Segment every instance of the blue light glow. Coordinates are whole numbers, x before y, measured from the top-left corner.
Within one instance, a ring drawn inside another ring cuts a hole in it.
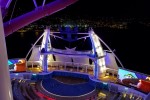
[[[34,76],[36,76],[36,74],[31,74]]]
[[[107,85],[109,83],[103,82],[104,85]]]
[[[17,73],[14,75],[18,76],[20,74]]]
[[[120,81],[121,80],[127,78],[137,78],[136,74],[133,72],[121,69],[120,68],[118,72],[119,76]]]
[[[125,90],[128,90],[127,86],[126,88],[125,86]]]
[[[12,62],[8,60],[8,65],[14,64]]]

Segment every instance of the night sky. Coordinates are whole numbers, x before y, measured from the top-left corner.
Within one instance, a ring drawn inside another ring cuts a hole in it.
[[[134,17],[146,17],[150,16],[149,10],[150,8],[150,1],[148,0],[91,0],[93,1],[89,0],[79,0],[77,3],[69,7],[70,8],[72,9],[66,9],[66,11],[70,12],[72,14],[82,15],[93,16],[98,16],[115,17],[131,17],[129,16]]]
[[[102,38],[111,48],[116,50],[115,52],[120,59],[123,63],[125,67],[131,69],[150,74],[149,69],[150,71],[150,65],[149,61],[150,53],[149,55],[150,50],[149,48],[150,38],[149,40],[150,27],[146,27],[140,24],[135,19],[135,22],[130,24],[129,30],[120,31],[115,33],[116,32],[111,33],[111,32],[102,31],[99,29],[95,29],[96,33],[100,36],[102,37]],[[79,0],[79,1],[63,10],[52,15],[53,16],[69,15],[76,18],[75,16],[79,16],[89,18],[102,17],[106,17],[111,18],[111,17],[120,19],[121,18],[125,19],[128,18],[136,18],[134,19],[140,18],[140,20],[145,19],[146,17],[147,21],[149,21],[150,15],[150,1],[148,0]],[[18,0],[16,7],[22,7],[24,13],[34,9],[34,6],[32,0]],[[13,5],[12,7],[13,3],[10,7],[9,11],[11,12]],[[14,16],[17,12],[17,8],[14,13]],[[41,0],[35,0],[39,2],[39,6]],[[46,0],[47,2],[53,0]]]

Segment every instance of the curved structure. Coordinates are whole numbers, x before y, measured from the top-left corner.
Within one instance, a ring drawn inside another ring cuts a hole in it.
[[[62,82],[55,80],[57,79],[50,78],[48,79],[43,79],[41,83],[41,84],[43,88],[44,89],[48,92],[53,95],[57,95],[67,97],[75,97],[73,98],[80,96],[91,93],[91,92],[95,91],[95,87],[90,85],[90,82],[81,83],[75,84],[66,84]],[[67,88],[70,92],[66,91]]]
[[[67,33],[66,32],[68,38],[66,39],[63,38],[63,36],[58,36],[66,33],[63,32],[64,33],[58,32],[50,32],[49,28],[48,30],[47,28],[42,35],[43,37],[42,41],[41,46],[35,46],[38,41],[34,44],[30,50],[32,49],[32,53],[27,64],[28,65],[36,65],[41,66],[44,72],[47,72],[48,70],[48,66],[57,66],[62,65],[66,69],[67,66],[76,66],[73,68],[77,68],[78,71],[80,67],[83,68],[80,66],[85,66],[85,70],[86,72],[90,69],[92,68],[94,76],[98,79],[100,75],[103,75],[106,71],[107,69],[114,70],[118,70],[118,66],[115,66],[115,69],[114,68],[112,69],[110,64],[114,62],[115,63],[116,63],[115,58],[114,60],[112,56],[107,56],[107,60],[111,60],[113,62],[107,62],[107,65],[106,67],[105,56],[106,54],[110,54],[104,51],[103,50],[101,44],[98,37],[94,32],[95,31],[91,30],[87,33]],[[58,48],[53,48],[51,42],[52,37],[54,37],[62,40],[67,42],[68,41],[73,42],[78,41],[81,39],[85,40],[83,39],[89,38],[90,41],[92,45],[92,49],[85,52],[75,50],[77,45],[71,49],[70,49],[66,47],[65,46],[66,50],[56,49]],[[79,38],[73,39],[68,36],[69,34],[80,35],[84,34],[86,35]],[[89,62],[90,58],[92,60],[93,64],[90,64]],[[54,57],[52,57],[52,55],[56,57],[54,61]],[[39,40],[41,37],[38,39]],[[28,57],[28,55],[30,52],[27,55]],[[69,57],[66,57],[67,56]]]

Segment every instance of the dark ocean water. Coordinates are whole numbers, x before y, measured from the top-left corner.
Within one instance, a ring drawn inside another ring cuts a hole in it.
[[[127,26],[129,27],[126,29],[119,29],[101,28],[96,28],[94,29],[95,33],[103,39],[110,47],[113,51],[115,48],[115,53],[121,61],[123,64],[125,68],[148,74],[150,74],[150,51],[149,47],[150,45],[150,38],[149,34],[150,32],[150,28],[140,24],[137,23],[133,23]],[[38,38],[43,32],[43,31],[36,32],[34,31],[29,31],[25,33],[14,33],[7,37],[6,38],[7,49],[8,53],[8,57],[9,59],[16,58],[24,58],[31,47]]]

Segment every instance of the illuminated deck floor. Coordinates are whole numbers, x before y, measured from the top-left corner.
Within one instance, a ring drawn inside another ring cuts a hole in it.
[[[94,75],[94,72],[91,70],[87,70],[87,72],[84,70],[86,69],[80,69],[78,70],[74,68],[68,68],[64,69],[64,67],[49,67],[48,70],[50,72],[55,70],[59,70],[66,71],[74,72],[87,73],[92,76]],[[99,80],[101,80],[105,82],[116,82],[117,81],[117,77],[110,75],[105,76],[107,75],[100,75],[99,78]],[[40,67],[35,67],[31,68],[27,68],[29,69],[26,71],[37,73],[42,72],[42,68]]]

